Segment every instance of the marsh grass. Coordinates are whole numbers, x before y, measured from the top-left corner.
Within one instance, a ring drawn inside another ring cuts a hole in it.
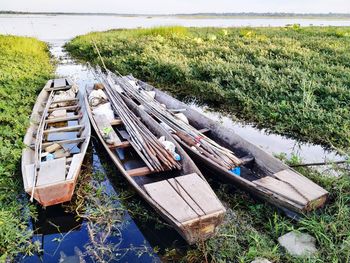
[[[278,28],[183,28],[179,27],[124,30],[115,30],[99,33],[93,33],[77,37],[66,45],[67,50],[75,57],[96,64],[100,63],[91,41],[96,42],[108,67],[123,74],[132,74],[141,79],[153,83],[156,87],[164,89],[181,99],[194,98],[217,109],[222,109],[236,115],[243,120],[254,123],[258,126],[280,134],[287,135],[310,142],[318,143],[341,150],[350,149],[350,114],[349,110],[350,100],[349,84],[350,80],[350,27],[303,27],[293,25],[288,27]]]
[[[20,169],[20,159],[23,146],[23,137],[29,124],[29,117],[37,95],[45,83],[51,76],[53,69],[51,64],[47,44],[32,38],[19,37],[0,35],[0,256],[0,261],[10,258],[19,253],[31,254],[37,246],[29,241],[32,233],[28,229],[29,216],[35,216],[35,210],[33,206],[28,204],[23,193],[22,179]]]

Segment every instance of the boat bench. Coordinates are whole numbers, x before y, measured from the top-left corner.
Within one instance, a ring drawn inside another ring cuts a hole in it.
[[[208,184],[196,173],[186,175],[172,178],[153,183],[145,184],[144,187],[146,191],[153,200],[179,222],[186,222],[206,215],[225,210],[225,209]]]
[[[290,169],[286,169],[275,173],[271,176],[267,176],[257,180],[254,180],[253,183],[262,188],[276,195],[284,198],[303,207],[307,210],[320,206],[326,201],[327,191],[321,187],[305,177],[301,176],[297,173]]]

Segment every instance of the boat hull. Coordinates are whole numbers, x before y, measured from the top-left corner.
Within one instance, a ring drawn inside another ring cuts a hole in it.
[[[48,125],[64,123],[69,129],[69,121],[78,121],[80,129],[77,129],[77,134],[80,134],[80,138],[69,140],[51,140],[43,141],[46,147],[56,143],[60,144],[61,149],[67,146],[72,147],[72,143],[79,147],[80,152],[70,154],[68,159],[65,157],[58,157],[53,160],[58,160],[64,158],[64,162],[60,162],[60,166],[45,170],[42,175],[39,173],[33,195],[34,199],[40,204],[45,207],[54,205],[65,202],[70,201],[74,193],[76,182],[81,170],[81,166],[89,143],[91,133],[89,119],[85,111],[84,97],[79,89],[74,100],[75,106],[61,107],[54,102],[49,106],[47,114],[48,116],[53,112],[64,108],[67,113],[71,114],[75,114],[74,116],[68,115],[64,117],[52,118],[45,117],[45,130],[48,131]],[[56,79],[58,80],[49,80],[43,89],[39,94],[33,109],[31,116],[31,123],[27,130],[24,140],[26,147],[22,153],[22,173],[24,188],[29,195],[32,195],[32,189],[35,160],[35,148],[38,125],[46,106],[46,104],[51,92],[55,92],[66,91],[72,88],[73,84],[70,79]],[[55,174],[57,168],[64,172],[60,174],[61,179],[54,178],[54,180],[46,179],[44,177],[51,178],[52,174]],[[58,83],[66,83],[66,85],[55,87],[55,81]],[[44,166],[49,162],[41,160],[40,167]],[[62,132],[57,132],[58,136],[61,136]],[[41,177],[41,182],[39,185],[39,177]]]
[[[88,106],[88,114],[93,128],[98,137],[114,164],[139,195],[142,198],[168,223],[173,226],[176,231],[185,239],[187,243],[192,244],[205,240],[216,234],[217,228],[223,221],[226,209],[221,205],[217,212],[208,214],[208,215],[184,222],[180,222],[174,218],[174,216],[166,210],[168,209],[154,200],[146,190],[144,185],[139,185],[128,173],[125,169],[120,159],[114,154],[109,146],[105,141],[102,136],[93,115],[92,110]],[[201,175],[200,171],[179,145],[177,145],[178,152],[186,159],[187,172],[197,173]],[[154,120],[144,113],[150,121],[149,125],[153,125]],[[213,198],[217,198],[210,188]],[[85,103],[88,105],[87,97],[85,97]],[[205,182],[206,185],[207,183],[204,178],[202,178]],[[162,182],[167,180],[157,181]],[[171,135],[167,135],[169,136],[171,139]]]
[[[150,85],[131,77],[129,77],[147,90],[151,90],[155,91],[155,99],[169,109],[176,110],[180,110],[187,118],[192,126],[199,130],[202,129],[208,129],[211,139],[234,152],[240,156],[248,156],[253,157],[253,167],[256,171],[257,177],[253,180],[248,180],[242,176],[238,176],[226,170],[201,154],[195,151],[175,135],[174,137],[198,164],[204,164],[209,168],[214,171],[216,175],[229,180],[237,187],[246,191],[257,197],[267,201],[276,206],[283,209],[298,213],[308,212],[323,207],[329,195],[327,191],[300,174],[270,154],[253,144],[244,139],[232,130],[209,118],[169,95]]]

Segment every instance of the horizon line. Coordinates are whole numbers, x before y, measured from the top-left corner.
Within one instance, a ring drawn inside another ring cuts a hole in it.
[[[202,12],[180,13],[161,13],[157,14],[151,13],[127,13],[105,12],[77,12],[55,11],[22,11],[4,10],[0,10],[0,14],[8,13],[9,14],[56,14],[79,15],[83,14],[88,15],[121,15],[154,16],[179,16],[192,15],[196,15],[219,16],[217,15],[225,16],[229,15],[233,16],[238,15],[279,15],[305,16],[309,15],[314,16],[318,15],[325,16],[334,16],[338,15],[343,16],[350,16],[350,13],[326,12],[328,13],[313,13],[279,12]]]

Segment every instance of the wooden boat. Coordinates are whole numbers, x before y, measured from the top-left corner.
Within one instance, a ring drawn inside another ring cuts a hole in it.
[[[240,158],[244,164],[240,167],[241,173],[240,175],[235,174],[218,165],[209,158],[190,147],[176,135],[174,137],[191,156],[197,161],[202,162],[218,174],[228,179],[237,186],[257,196],[286,211],[301,213],[310,211],[322,207],[326,202],[328,195],[327,191],[263,150],[244,139],[232,130],[227,128],[198,112],[182,102],[148,84],[136,79],[131,76],[127,77],[135,82],[145,90],[155,92],[155,99],[172,111],[181,111],[187,118],[192,126],[220,145],[234,152],[236,156]]]
[[[146,166],[144,161],[140,157],[138,151],[128,139],[128,134],[123,123],[119,117],[114,114],[114,120],[108,121],[100,115],[95,115],[93,111],[96,107],[90,107],[87,96],[92,90],[92,86],[86,91],[85,103],[89,106],[87,111],[92,125],[102,144],[115,165],[143,199],[149,203],[155,210],[161,216],[176,229],[179,234],[190,244],[206,239],[214,235],[217,227],[222,221],[225,213],[225,209],[207,182],[202,175],[200,171],[186,153],[171,136],[163,128],[141,109],[135,106],[132,102],[128,101],[128,106],[142,121],[149,130],[158,138],[162,136],[175,144],[178,153],[181,157],[181,169],[162,172],[153,172]],[[110,130],[108,143],[104,140],[103,130]],[[133,156],[129,160],[128,156]]]
[[[24,187],[26,192],[43,206],[50,206],[71,200],[84,157],[89,143],[91,130],[82,93],[69,79],[59,79],[49,80],[39,95],[33,109],[30,125],[27,131],[24,139],[24,143],[27,147],[22,151],[22,172]]]

